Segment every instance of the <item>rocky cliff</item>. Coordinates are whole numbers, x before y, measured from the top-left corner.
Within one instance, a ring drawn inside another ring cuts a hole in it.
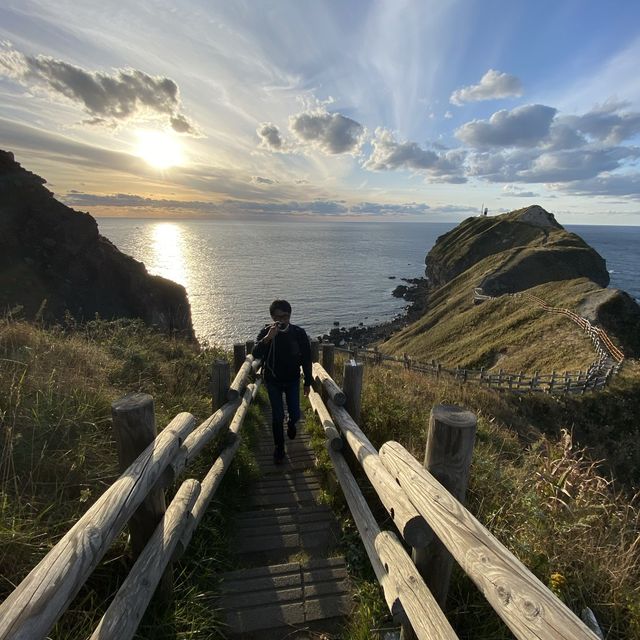
[[[27,317],[31,318],[38,314],[46,320],[59,322],[68,310],[79,321],[93,319],[96,313],[103,318],[135,317],[168,332],[181,335],[189,339],[194,337],[189,304],[184,287],[161,277],[149,275],[143,264],[122,253],[107,239],[99,234],[96,221],[87,213],[78,212],[57,201],[49,190],[44,187],[45,180],[21,167],[10,152],[0,151],[0,308],[3,312],[18,305],[22,306]]]
[[[609,277],[604,259],[578,236],[565,230],[555,219],[553,215],[539,206],[533,206],[495,217],[481,217],[469,218],[451,231],[440,237],[426,259],[426,274],[431,286],[441,286],[489,256],[503,254],[499,264],[478,282],[488,295],[498,295],[517,292],[543,283],[585,277],[604,288],[609,284]]]

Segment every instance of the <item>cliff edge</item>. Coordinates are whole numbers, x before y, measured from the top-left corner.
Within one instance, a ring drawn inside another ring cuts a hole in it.
[[[37,314],[47,321],[61,321],[68,310],[79,321],[94,319],[96,314],[105,319],[125,317],[140,318],[147,324],[188,339],[194,338],[189,302],[184,287],[169,280],[148,274],[144,264],[121,252],[106,238],[99,234],[96,221],[90,214],[73,210],[56,200],[51,192],[44,187],[45,180],[21,167],[10,152],[0,150],[0,308],[3,312],[20,304],[27,318],[33,318]]]

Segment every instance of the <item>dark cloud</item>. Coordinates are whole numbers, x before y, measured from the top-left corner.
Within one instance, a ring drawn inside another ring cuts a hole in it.
[[[299,113],[290,117],[289,127],[299,140],[315,147],[327,154],[357,153],[363,141],[365,131],[363,126],[354,120],[338,113],[329,113],[321,109]]]
[[[259,184],[272,185],[277,183],[277,181],[272,179],[260,176],[253,176],[252,175],[251,180],[254,184]]]
[[[190,200],[186,201],[166,199],[156,199],[143,197],[131,194],[117,193],[119,194],[101,195],[80,192],[75,190],[70,190],[68,193],[60,198],[64,203],[70,206],[81,207],[104,206],[133,208],[134,207],[202,210],[211,211],[219,208],[216,204],[211,202]]]
[[[453,92],[450,98],[450,102],[455,105],[460,106],[466,102],[470,102],[502,98],[511,97],[517,97],[522,95],[522,85],[520,80],[516,76],[489,69],[477,84],[464,87]]]
[[[551,124],[557,112],[555,108],[537,104],[518,107],[510,111],[506,110],[501,110],[493,114],[489,120],[476,120],[466,123],[456,130],[455,134],[458,139],[475,148],[492,147],[534,147],[538,145],[549,135]]]
[[[384,171],[400,169],[407,169],[419,172],[425,172],[435,181],[459,183],[467,181],[462,174],[463,163],[467,152],[461,149],[455,149],[439,152],[423,148],[414,142],[398,142],[390,131],[382,128],[377,128],[372,142],[373,150],[370,156],[363,165],[367,169],[374,171]]]
[[[269,149],[273,151],[280,151],[284,150],[284,143],[278,127],[270,122],[260,123],[256,131],[260,139],[260,146],[263,148]]]
[[[167,118],[174,130],[180,133],[196,134],[196,128],[181,112],[178,85],[171,78],[149,75],[137,69],[119,69],[112,74],[88,71],[78,66],[47,56],[29,56],[15,50],[9,49],[0,51],[0,70],[25,86],[37,85],[46,87],[49,92],[64,96],[79,105],[92,117],[83,123],[88,124],[111,124],[146,115],[150,112]]]

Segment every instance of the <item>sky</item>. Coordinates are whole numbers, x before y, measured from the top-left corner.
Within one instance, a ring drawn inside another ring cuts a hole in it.
[[[554,213],[562,224],[640,225],[640,3],[635,0],[397,0],[383,1],[337,0],[67,1],[2,0],[0,7],[0,148],[11,151],[24,167],[44,177],[57,197],[75,208],[100,216],[253,219],[297,219],[454,221],[478,214],[484,205],[493,214],[537,204]]]

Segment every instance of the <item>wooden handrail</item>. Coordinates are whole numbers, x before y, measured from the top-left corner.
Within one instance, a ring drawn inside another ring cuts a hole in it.
[[[518,639],[559,640],[597,640],[597,636],[544,585],[462,505],[398,443],[392,441],[384,444],[379,451],[382,462],[427,521],[436,534]]]
[[[346,440],[362,467],[369,480],[404,539],[413,547],[424,547],[431,538],[431,533],[424,520],[402,491],[398,491],[394,480],[382,464],[376,449],[343,407],[339,407],[329,399],[327,405],[334,420],[345,436]]]
[[[193,521],[190,517],[190,512],[200,492],[200,483],[191,478],[182,484],[159,524],[91,636],[90,640],[130,640],[134,635],[142,617],[185,529],[193,526]]]
[[[112,541],[125,525],[148,493],[157,483],[165,469],[177,452],[182,440],[193,428],[196,420],[189,414],[181,413],[171,422],[131,465],[88,510],[27,576],[0,606],[0,639],[5,640],[37,640],[45,637],[58,618],[64,611],[108,549]]]
[[[312,368],[312,372],[314,380],[318,385],[322,387],[330,399],[338,406],[343,406],[346,401],[346,395],[338,385],[334,381],[324,367],[317,362],[314,362]]]

